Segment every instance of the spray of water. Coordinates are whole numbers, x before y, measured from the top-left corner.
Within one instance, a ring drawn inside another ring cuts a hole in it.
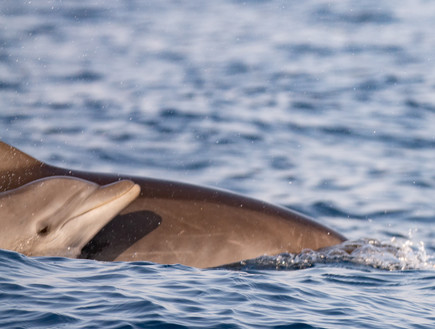
[[[286,253],[275,256],[265,256],[228,265],[226,268],[245,270],[250,269],[294,270],[307,268],[315,266],[319,264],[352,264],[390,271],[419,270],[435,270],[435,265],[426,252],[424,242],[420,241],[416,242],[412,240],[412,236],[410,233],[409,240],[403,241],[393,238],[387,242],[383,242],[373,239],[362,239],[351,241],[346,241],[338,245],[317,251],[307,249],[298,254],[290,254]]]

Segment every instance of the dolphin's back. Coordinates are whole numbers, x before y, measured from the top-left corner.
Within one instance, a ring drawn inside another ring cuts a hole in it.
[[[35,180],[43,177],[50,176],[47,166],[42,162],[24,153],[12,146],[0,141],[0,192],[16,188]]]

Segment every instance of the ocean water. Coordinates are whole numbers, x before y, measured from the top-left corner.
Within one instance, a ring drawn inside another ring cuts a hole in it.
[[[0,249],[0,327],[11,328],[433,328],[435,324],[435,126],[435,3],[428,1],[243,1],[4,1],[0,2],[0,139],[41,160],[57,166],[100,172],[117,172],[175,180],[227,189],[301,211],[350,238],[347,243],[319,252],[307,250],[298,255],[267,255],[225,268],[203,270],[178,264],[112,263],[49,257],[32,258]]]

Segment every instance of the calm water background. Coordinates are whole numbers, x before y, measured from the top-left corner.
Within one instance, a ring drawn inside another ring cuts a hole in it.
[[[136,328],[433,328],[435,324],[435,37],[435,2],[425,1],[175,1],[11,1],[0,1],[0,139],[50,164],[85,170],[125,173],[178,180],[228,189],[302,211],[347,236],[358,248],[353,255],[343,255],[341,246],[325,254],[311,252],[260,259],[238,270],[201,270],[178,265],[164,265],[149,263],[104,263],[56,258],[28,258],[9,251],[0,251],[0,327]]]

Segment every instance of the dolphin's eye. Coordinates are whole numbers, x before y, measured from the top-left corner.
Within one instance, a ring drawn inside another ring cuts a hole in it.
[[[38,234],[43,236],[49,233],[49,227],[48,225],[43,227],[38,231]]]

